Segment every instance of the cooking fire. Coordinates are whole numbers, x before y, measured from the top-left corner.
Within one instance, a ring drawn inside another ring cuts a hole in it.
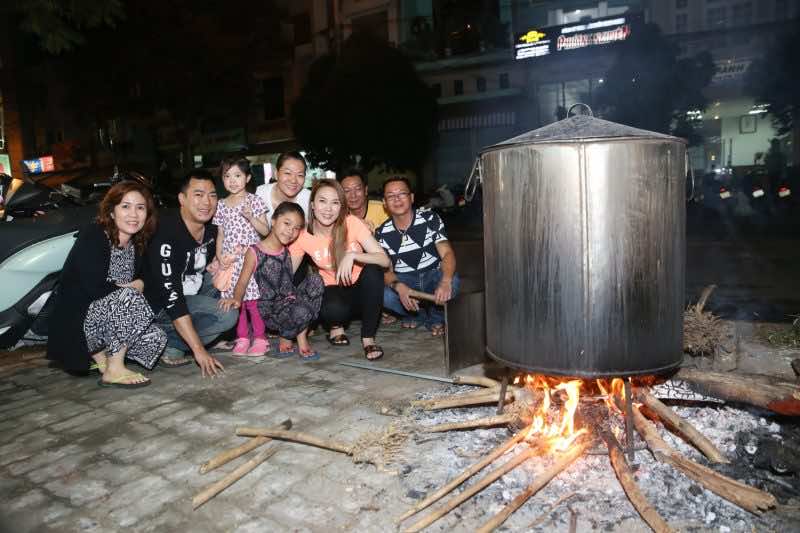
[[[691,459],[668,442],[664,431],[674,434],[702,453],[710,464],[724,465],[730,462],[726,455],[687,420],[681,417],[657,397],[664,385],[652,387],[653,378],[624,379],[566,379],[527,374],[517,377],[505,388],[502,383],[483,377],[461,377],[457,382],[481,386],[481,390],[414,402],[416,406],[427,411],[447,408],[496,404],[500,413],[475,420],[425,426],[427,433],[506,425],[514,432],[513,436],[423,499],[396,520],[404,526],[403,531],[419,531],[433,524],[515,469],[534,463],[546,463],[533,480],[476,530],[491,531],[500,526],[521,506],[582,456],[607,455],[626,496],[643,520],[656,532],[674,531],[645,495],[635,473],[635,454],[643,454],[646,447],[656,460],[673,468],[704,489],[753,514],[759,514],[777,505],[773,495],[722,474]],[[719,401],[696,393],[676,382],[669,382],[666,386],[683,390],[681,399],[704,403]],[[416,516],[441,500],[442,504],[422,516]],[[455,490],[463,484],[465,488],[459,494]],[[501,457],[511,455],[504,463]]]

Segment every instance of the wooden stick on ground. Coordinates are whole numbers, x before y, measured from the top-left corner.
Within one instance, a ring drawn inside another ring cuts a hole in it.
[[[617,440],[612,434],[602,430],[600,434],[608,449],[612,466],[628,498],[645,522],[657,533],[669,533],[674,532],[648,500],[639,488]]]
[[[220,480],[210,485],[194,497],[192,501],[192,508],[195,510],[202,505],[250,472],[278,451],[279,447],[272,447],[258,454],[257,456],[244,463]]]
[[[678,434],[704,454],[709,460],[713,462],[726,464],[730,462],[715,445],[687,421],[683,419],[670,408],[655,397],[645,388],[638,389],[639,395],[645,405],[658,415],[666,424],[669,429],[675,429]]]
[[[738,482],[690,460],[668,445],[659,435],[654,424],[646,419],[637,406],[634,406],[633,414],[635,427],[645,441],[657,460],[670,464],[712,492],[738,506],[755,514],[759,514],[764,510],[774,507],[777,503],[775,498],[771,494]]]
[[[482,399],[486,397],[492,397],[499,398],[498,390],[484,389],[479,390],[465,393],[454,394],[436,398],[421,400],[415,400],[411,402],[412,406],[426,409],[444,402],[468,400],[473,399]],[[513,399],[513,391],[507,391],[507,399]]]
[[[532,484],[523,492],[516,497],[477,531],[481,533],[487,533],[492,531],[499,526],[513,513],[557,475],[566,468],[584,452],[590,443],[590,439],[582,439],[584,440],[572,444],[569,449],[556,459],[554,463],[542,472],[538,474]]]
[[[332,440],[319,438],[315,436],[299,432],[269,428],[242,427],[236,429],[236,435],[243,436],[256,437],[260,436],[306,444],[350,455],[352,455],[353,451],[350,445]]]
[[[421,408],[426,411],[433,410],[447,409],[457,407],[476,405],[491,403],[497,403],[499,400],[499,395],[497,391],[493,391],[480,395],[469,395],[463,398],[456,396],[435,400]]]
[[[489,427],[514,423],[519,418],[514,414],[508,413],[506,414],[486,417],[474,420],[470,420],[462,422],[447,423],[423,427],[423,431],[427,433],[443,432],[447,431],[485,427]]]
[[[672,378],[684,381],[696,392],[724,400],[744,403],[768,409],[779,414],[791,416],[800,416],[800,388],[797,383],[765,376],[750,374],[710,372],[687,368],[682,368]]]
[[[424,529],[474,495],[527,460],[535,456],[538,450],[539,446],[534,446],[527,450],[518,454],[505,463],[500,467],[490,472],[485,476],[456,496],[447,501],[443,507],[433,512],[422,519],[415,523],[405,530],[406,533],[413,533]]]
[[[483,376],[477,376],[457,375],[452,378],[454,384],[467,384],[486,387],[487,388],[493,388],[500,389],[500,383],[490,378]]]
[[[269,437],[256,437],[241,445],[220,453],[202,465],[199,471],[202,474],[209,472],[243,455],[250,451],[271,441]],[[289,429],[293,426],[291,419],[287,419],[280,424],[276,429]]]
[[[491,463],[510,449],[515,445],[523,440],[527,432],[527,429],[518,433],[511,438],[494,449],[480,461],[471,466],[455,478],[406,512],[396,520],[398,524],[434,503],[449,493],[458,486]]]

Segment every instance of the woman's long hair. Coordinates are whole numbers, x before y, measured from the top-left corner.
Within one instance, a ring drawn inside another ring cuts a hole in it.
[[[338,268],[339,261],[343,258],[346,252],[347,238],[347,228],[345,222],[347,211],[346,199],[345,194],[339,182],[333,179],[319,179],[313,185],[310,198],[310,205],[307,229],[309,233],[314,234],[313,228],[314,223],[317,219],[314,213],[313,204],[319,190],[329,186],[336,191],[341,207],[340,213],[334,222],[331,234],[332,237],[329,249],[331,256],[334,271]]]
[[[147,185],[134,181],[124,181],[111,187],[100,204],[96,221],[106,232],[113,246],[119,247],[119,233],[115,222],[111,215],[115,207],[120,204],[126,194],[133,191],[138,192],[144,197],[147,213],[143,228],[132,237],[136,251],[140,256],[144,253],[147,243],[155,231],[157,224],[157,213],[152,195]]]

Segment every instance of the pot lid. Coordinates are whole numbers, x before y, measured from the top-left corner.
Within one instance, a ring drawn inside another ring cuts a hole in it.
[[[651,131],[635,128],[621,124],[597,118],[591,115],[591,109],[583,104],[575,104],[570,110],[579,105],[585,107],[589,110],[589,114],[578,114],[498,143],[485,148],[484,152],[516,145],[540,143],[565,142],[581,142],[608,139],[651,139],[685,143],[684,139]]]

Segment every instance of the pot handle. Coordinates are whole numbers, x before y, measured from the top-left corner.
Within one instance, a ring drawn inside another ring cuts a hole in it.
[[[589,116],[593,117],[593,112],[590,106],[584,103],[576,103],[571,106],[570,107],[567,112],[567,117],[571,116],[572,110],[577,107],[584,107],[587,111]]]
[[[481,157],[477,157],[470,173],[465,183],[464,198],[466,202],[471,202],[477,190],[478,185],[482,184],[482,172]]]
[[[695,178],[692,166],[690,161],[688,149],[685,154],[685,161],[691,181],[691,192],[689,198],[685,201],[688,203],[695,199]]]

